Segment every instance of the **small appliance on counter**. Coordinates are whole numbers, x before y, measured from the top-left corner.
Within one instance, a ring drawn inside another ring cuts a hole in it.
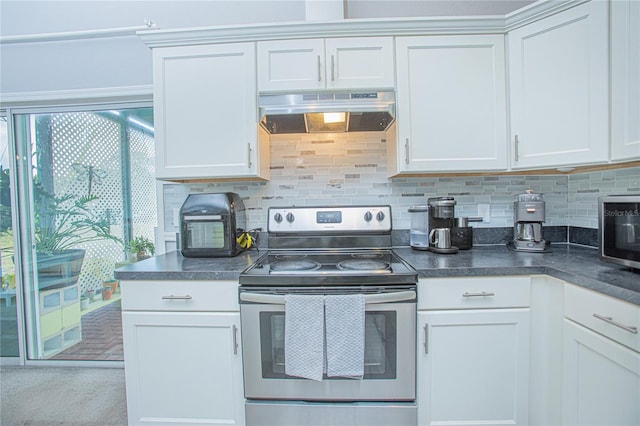
[[[640,194],[631,194],[627,195],[612,195],[599,197],[598,201],[599,205],[598,213],[599,221],[599,256],[601,260],[634,268],[640,270]]]
[[[413,249],[422,250],[428,250],[437,253],[446,254],[450,254],[458,252],[458,247],[452,245],[451,233],[454,226],[455,205],[456,203],[453,197],[435,197],[427,199],[427,205],[416,205],[409,208],[409,212],[412,213],[410,236],[410,245]]]
[[[180,245],[183,256],[188,257],[231,257],[236,255],[244,249],[238,241],[238,237],[242,235],[246,227],[246,216],[244,203],[237,193],[200,193],[188,195],[180,210]]]
[[[461,250],[467,250],[472,248],[473,240],[473,228],[468,224],[471,222],[482,222],[482,217],[459,217],[455,219],[455,227],[451,231],[451,244]]]
[[[518,251],[541,252],[548,251],[547,244],[542,235],[542,224],[545,220],[545,203],[543,199],[543,195],[539,193],[535,193],[531,190],[527,190],[524,194],[517,194],[514,203],[514,240],[509,244],[512,248]]]

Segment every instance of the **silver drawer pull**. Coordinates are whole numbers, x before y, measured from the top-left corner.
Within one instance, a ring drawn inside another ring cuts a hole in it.
[[[165,300],[191,300],[193,296],[189,295],[177,296],[173,295],[169,295],[167,296],[162,296],[162,299]]]
[[[616,321],[611,317],[600,315],[596,313],[592,314],[596,318],[615,326],[620,328],[631,333],[635,334],[639,333],[637,327],[625,325]]]
[[[483,292],[475,293],[471,293],[467,292],[463,293],[462,297],[484,297],[495,296],[495,293],[482,291]]]

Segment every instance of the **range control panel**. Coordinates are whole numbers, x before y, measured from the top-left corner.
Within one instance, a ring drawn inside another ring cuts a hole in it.
[[[268,231],[275,233],[354,232],[390,232],[392,228],[391,207],[386,205],[384,206],[348,206],[326,207],[270,207],[268,214]]]

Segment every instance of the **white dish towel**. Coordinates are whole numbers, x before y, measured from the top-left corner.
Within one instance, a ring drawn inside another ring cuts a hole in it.
[[[285,371],[286,375],[321,381],[323,377],[324,359],[324,295],[285,295]]]
[[[349,295],[329,295],[325,296],[326,358],[327,363],[326,372],[328,377],[341,377],[362,378],[364,374],[365,321],[365,299],[363,294],[351,294]]]

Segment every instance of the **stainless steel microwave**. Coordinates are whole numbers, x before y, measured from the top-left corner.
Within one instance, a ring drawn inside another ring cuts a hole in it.
[[[635,195],[614,195],[599,197],[599,255],[602,260],[634,268],[640,270],[640,194]]]

